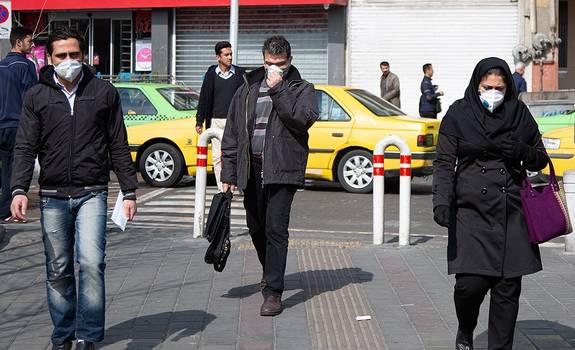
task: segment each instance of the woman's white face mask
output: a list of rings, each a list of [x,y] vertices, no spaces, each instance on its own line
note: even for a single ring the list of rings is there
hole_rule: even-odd
[[[496,109],[503,103],[505,95],[505,90],[501,91],[494,89],[490,89],[483,91],[479,91],[480,98],[484,107],[492,113]]]

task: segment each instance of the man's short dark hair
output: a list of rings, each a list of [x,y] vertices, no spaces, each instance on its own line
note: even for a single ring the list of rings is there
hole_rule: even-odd
[[[17,40],[23,40],[28,36],[33,36],[33,31],[30,29],[26,27],[21,27],[21,26],[15,28],[11,30],[10,37],[10,43],[13,49],[16,45]]]
[[[227,41],[221,41],[215,44],[215,52],[218,57],[220,55],[222,50],[226,48],[230,48],[231,50],[232,46],[231,43]]]
[[[86,41],[83,35],[76,31],[68,27],[63,27],[56,30],[49,35],[48,40],[46,46],[46,50],[48,55],[52,55],[53,51],[53,42],[61,40],[66,40],[71,38],[76,39],[79,43],[80,49],[83,55],[86,51]]]
[[[285,56],[290,59],[291,55],[291,48],[290,44],[284,36],[279,35],[277,36],[273,36],[268,38],[264,43],[262,49],[263,54],[267,53],[274,56]]]
[[[382,61],[380,64],[380,66],[384,66],[389,67],[390,65],[388,61]]]
[[[423,65],[423,72],[426,73],[432,66],[432,64],[431,63],[427,63]]]

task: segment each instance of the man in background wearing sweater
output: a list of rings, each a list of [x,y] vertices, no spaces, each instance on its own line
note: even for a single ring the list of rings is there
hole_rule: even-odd
[[[38,80],[34,63],[26,58],[26,54],[30,53],[33,47],[33,31],[22,26],[12,29],[10,36],[11,50],[4,59],[0,61],[0,151],[2,195],[0,201],[0,219],[11,222],[10,206],[12,198],[10,188],[11,176],[16,132],[18,127],[25,94],[29,88],[36,84]]]
[[[225,127],[228,110],[233,97],[236,91],[244,82],[244,70],[232,64],[233,60],[232,48],[230,43],[226,41],[216,43],[215,47],[216,59],[218,64],[208,68],[204,78],[200,93],[199,102],[196,120],[196,130],[200,135],[203,130],[203,125],[205,121],[206,128],[219,128],[223,131]],[[221,167],[221,142],[214,138],[212,141],[212,159],[216,178],[219,190],[222,191],[222,187],[220,179]]]

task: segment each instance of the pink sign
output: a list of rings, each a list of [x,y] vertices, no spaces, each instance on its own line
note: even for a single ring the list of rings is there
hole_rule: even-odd
[[[136,43],[136,71],[150,71],[152,68],[152,45],[150,40],[137,40]]]
[[[31,53],[27,55],[27,58],[32,61],[35,65],[36,67],[37,73],[39,73],[40,69],[46,65],[45,55],[46,53],[45,46],[41,45],[37,45],[32,48],[32,49]]]

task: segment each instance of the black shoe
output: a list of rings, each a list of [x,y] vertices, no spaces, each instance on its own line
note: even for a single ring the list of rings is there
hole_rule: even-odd
[[[70,341],[68,341],[60,345],[55,345],[55,343],[52,347],[52,350],[71,350],[72,348],[72,342]]]
[[[95,350],[95,346],[93,342],[83,341],[81,342],[77,342],[76,349],[77,350]]]
[[[466,334],[460,330],[458,329],[456,340],[455,349],[458,350],[473,350],[473,335],[471,334]]]
[[[260,314],[262,316],[275,316],[280,314],[283,310],[282,304],[281,301],[281,296],[275,295],[272,295],[268,296],[263,298],[265,298],[263,303],[261,307]]]

